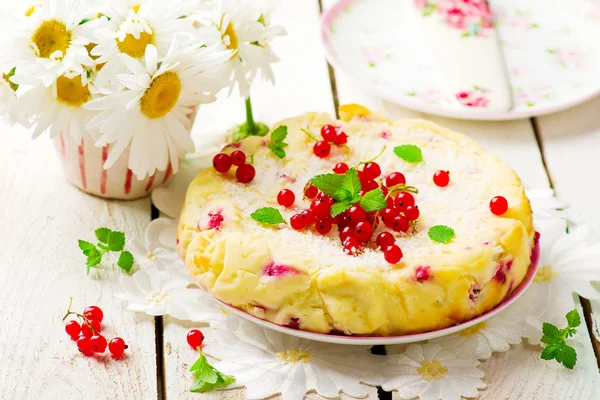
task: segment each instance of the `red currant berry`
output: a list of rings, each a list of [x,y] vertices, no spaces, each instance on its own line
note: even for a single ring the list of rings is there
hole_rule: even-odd
[[[492,213],[499,216],[502,215],[507,212],[508,208],[508,204],[507,199],[501,196],[496,196],[491,200],[490,205],[490,209]]]
[[[304,190],[304,195],[307,199],[311,199],[311,200],[317,197],[318,193],[318,189],[316,187],[309,183],[310,184],[307,184]]]
[[[372,237],[373,233],[373,229],[372,225],[368,222],[361,222],[357,223],[354,229],[354,235],[358,241],[362,242],[366,242]]]
[[[389,221],[392,222],[394,218],[398,215],[398,211],[394,208],[390,207],[387,207],[382,210],[381,215],[383,222]]]
[[[103,353],[106,349],[107,345],[107,341],[105,337],[101,335],[93,335],[89,340],[90,347],[93,352],[98,353]]]
[[[377,178],[381,175],[381,169],[379,165],[375,162],[368,162],[363,168],[363,172],[369,180],[373,180]]]
[[[348,165],[345,163],[337,163],[333,170],[336,174],[345,174],[349,169]]]
[[[75,340],[78,338],[81,332],[81,327],[79,323],[76,321],[72,320],[67,322],[65,326],[65,330],[69,336]]]
[[[246,162],[246,155],[243,151],[239,150],[235,150],[237,151],[232,152],[230,156],[231,163],[236,166],[241,166],[245,164]]]
[[[440,170],[435,173],[433,177],[433,180],[436,185],[440,187],[444,187],[448,185],[450,180],[450,176],[448,171],[446,171]]]
[[[335,137],[334,140],[333,140],[335,144],[339,146],[344,145],[347,143],[348,139],[347,135],[343,132],[337,132]]]
[[[331,145],[328,143],[324,141],[318,141],[314,146],[313,150],[315,155],[320,158],[324,158],[328,157],[331,151]]]
[[[323,235],[327,234],[331,231],[332,227],[332,220],[330,219],[323,219],[318,221],[315,228],[317,232]]]
[[[398,172],[393,172],[387,176],[385,180],[385,184],[388,188],[402,184],[405,184],[406,182],[405,176],[402,173]]]
[[[316,222],[316,218],[314,213],[313,212],[309,210],[304,210],[300,215],[300,216],[304,222],[306,228],[310,226]]]
[[[197,350],[199,346],[200,347],[201,347],[203,343],[204,337],[203,333],[200,330],[194,329],[190,331],[189,331],[187,335],[187,341],[190,346],[194,349]]]
[[[220,154],[215,155],[213,159],[213,166],[217,172],[224,173],[228,172],[230,170],[232,163],[229,155],[222,153],[218,153]]]
[[[386,261],[391,264],[397,264],[402,259],[403,255],[403,254],[399,246],[395,245],[390,245],[385,248],[384,252],[384,256]]]
[[[351,222],[355,224],[359,222],[363,222],[367,220],[367,215],[363,208],[359,206],[352,206],[347,212],[348,215]]]
[[[278,204],[279,204],[284,207],[288,208],[290,207],[294,204],[295,200],[295,195],[292,190],[286,189],[282,189],[279,193],[277,197]]]
[[[83,315],[89,319],[89,320],[93,320],[97,321],[101,323],[103,319],[103,313],[101,309],[99,307],[95,306],[89,306],[84,310]]]
[[[81,324],[81,331],[82,335],[89,338],[90,337],[96,334],[99,334],[102,330],[101,325],[98,321],[94,320],[88,320],[88,321]]]
[[[414,196],[410,193],[406,192],[402,192],[398,194],[397,194],[394,199],[394,206],[400,210],[402,210],[406,209],[406,207],[415,205],[415,201]]]
[[[340,232],[340,238],[343,244],[349,237],[353,235],[353,228],[349,226],[345,226],[347,227],[342,228]]]
[[[380,189],[381,189],[384,196],[387,196],[389,192],[388,188],[386,186],[382,185],[381,184]]]
[[[359,244],[360,246],[358,239],[352,236],[350,236],[343,242],[344,252],[349,255],[353,255],[356,254],[359,250]]]
[[[404,212],[406,216],[410,221],[414,221],[418,219],[420,215],[420,212],[418,206],[408,206]]]
[[[236,179],[241,183],[247,184],[251,182],[255,177],[256,173],[255,169],[252,165],[248,164],[245,164],[237,168],[236,175]]]
[[[296,214],[292,216],[290,220],[290,224],[293,229],[298,231],[303,229],[306,228],[305,222],[303,218],[302,218],[300,214]]]
[[[326,142],[333,142],[336,135],[336,127],[335,127],[331,125],[324,125],[321,130],[321,135]]]
[[[310,210],[317,218],[322,219],[330,217],[331,210],[332,204],[328,199],[324,198],[318,198],[312,202],[310,206]]]
[[[376,244],[382,249],[388,248],[386,247],[392,245],[395,243],[395,239],[393,235],[391,233],[387,232],[382,232],[377,236],[376,240]]]
[[[394,230],[398,232],[402,232],[406,233],[408,230],[410,226],[409,220],[406,216],[398,215],[393,220],[390,227]]]
[[[93,352],[90,345],[90,341],[89,337],[84,336],[80,336],[77,340],[76,344],[80,352],[86,356],[90,356],[93,355]]]
[[[125,343],[123,339],[119,337],[114,338],[109,341],[108,346],[110,352],[114,358],[118,358],[121,357],[124,353],[125,349],[128,347]]]

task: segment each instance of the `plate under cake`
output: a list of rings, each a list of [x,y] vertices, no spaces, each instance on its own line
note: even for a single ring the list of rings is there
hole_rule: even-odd
[[[224,153],[243,150],[256,168],[256,176],[250,184],[239,183],[235,177],[235,167],[223,175],[212,168],[201,171],[189,187],[178,228],[178,249],[188,269],[200,287],[221,301],[266,321],[311,332],[377,336],[402,335],[437,330],[470,320],[496,307],[521,283],[530,265],[535,239],[531,209],[520,180],[516,173],[495,156],[486,152],[470,138],[424,120],[404,120],[392,122],[360,106],[342,106],[340,121],[321,113],[311,113],[282,121],[273,127],[286,126],[288,131],[284,159],[277,157],[267,145],[271,137],[251,137],[225,147]],[[390,264],[375,243],[376,234],[387,228],[380,222],[371,240],[352,256],[345,253],[337,227],[324,236],[313,229],[294,230],[289,224],[267,225],[258,222],[249,216],[260,207],[276,207],[288,223],[292,216],[309,207],[310,201],[302,198],[304,187],[310,179],[320,174],[331,173],[337,163],[343,162],[352,167],[378,156],[383,178],[394,171],[403,172],[408,184],[419,189],[414,196],[421,212],[416,226],[407,233],[392,232],[404,256],[398,264]],[[332,125],[349,136],[347,146],[332,146],[331,154],[325,158],[314,156],[314,139],[325,125]],[[393,148],[407,144],[419,146],[422,154],[422,162],[408,162],[396,155]],[[433,241],[428,234],[430,228],[440,224],[454,229],[453,239],[446,244]],[[501,195],[508,200],[508,211],[498,217],[490,211],[490,199]],[[295,204],[288,209],[277,204],[277,194],[286,187],[296,194]],[[432,180],[437,170],[450,171],[450,184],[440,188]]]

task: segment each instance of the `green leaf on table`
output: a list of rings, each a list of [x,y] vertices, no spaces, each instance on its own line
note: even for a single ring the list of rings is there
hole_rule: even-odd
[[[439,243],[446,244],[450,242],[454,238],[455,234],[454,230],[450,227],[442,225],[438,225],[430,228],[428,232],[428,235],[431,240]]]
[[[576,334],[577,328],[581,323],[580,315],[576,309],[575,309],[566,314],[567,324],[567,328],[561,329],[548,322],[544,322],[542,327],[543,335],[540,341],[548,345],[543,350],[540,357],[545,360],[550,360],[554,359],[569,369],[573,369],[577,361],[577,354],[575,349],[566,343],[566,339]]]
[[[134,258],[132,254],[128,251],[123,251],[120,255],[118,260],[117,265],[126,272],[129,273],[131,270],[133,266],[134,262]]]
[[[107,245],[109,250],[112,251],[123,251],[125,244],[125,236],[124,232],[112,231],[109,237],[109,239]]]
[[[580,316],[577,310],[575,309],[570,311],[570,312],[566,314],[567,324],[568,322],[568,327],[575,328],[579,327],[581,325],[581,321]]]
[[[572,370],[577,361],[577,354],[574,348],[563,343],[563,346],[559,346],[555,356],[556,360],[561,363],[566,367]]]
[[[386,207],[387,203],[383,192],[379,187],[366,193],[360,200],[360,206],[367,212],[378,211]]]
[[[278,209],[271,207],[264,207],[257,210],[250,215],[255,220],[262,223],[274,225],[275,224],[285,223],[285,219],[283,217],[281,213]]]
[[[223,374],[217,370],[210,364],[205,356],[199,351],[199,359],[191,366],[190,371],[194,380],[190,390],[192,392],[202,393],[225,387],[229,385],[236,380],[231,376]]]
[[[416,163],[423,161],[421,149],[415,145],[407,144],[409,145],[404,145],[398,146],[394,148],[394,153],[399,157],[407,162]]]
[[[100,243],[107,244],[109,243],[109,240],[112,232],[109,228],[103,227],[95,230],[95,234]]]

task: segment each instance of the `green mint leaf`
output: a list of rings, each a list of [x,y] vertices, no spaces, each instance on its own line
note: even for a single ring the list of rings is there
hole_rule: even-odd
[[[543,342],[550,344],[550,343],[560,341],[562,338],[562,334],[560,330],[555,326],[550,323],[546,322],[544,322],[542,327],[542,331],[544,335],[550,342]]]
[[[107,244],[108,247],[110,251],[123,251],[125,244],[125,233],[116,231],[112,231],[110,234]]]
[[[283,142],[286,138],[288,134],[288,130],[287,126],[280,126],[274,130],[271,134],[271,141],[274,142]]]
[[[125,251],[120,254],[117,264],[117,265],[127,273],[129,273],[133,267],[134,259],[133,255],[128,251]]]
[[[442,225],[438,225],[430,228],[428,232],[429,238],[433,241],[444,244],[448,243],[454,238],[455,234],[454,230],[450,227]]]
[[[568,323],[568,327],[576,328],[580,326],[581,325],[581,321],[580,316],[577,310],[575,309],[566,314],[566,318]]]
[[[275,208],[271,207],[265,207],[257,210],[250,215],[255,220],[262,223],[274,225],[275,224],[285,223],[285,221],[279,210]]]
[[[281,159],[285,158],[286,154],[286,153],[284,149],[288,145],[284,143],[276,143],[270,142],[272,143],[268,143],[267,147],[279,158]]]
[[[561,345],[563,346],[558,347],[555,357],[557,361],[561,363],[566,367],[572,370],[577,361],[577,356],[576,352],[574,348],[565,344]]]
[[[336,217],[337,215],[341,214],[353,206],[354,203],[345,201],[347,202],[345,202],[335,203],[331,208],[331,215],[332,217]]]
[[[349,192],[345,189],[341,188],[337,189],[336,189],[331,197],[335,200],[338,201],[348,201],[352,199],[353,198]]]
[[[89,256],[90,254],[94,254],[98,252],[98,251],[95,245],[89,242],[81,240],[78,240],[78,245],[79,247],[82,251],[84,255]]]
[[[103,227],[104,228],[100,228],[96,229],[95,233],[98,240],[102,243],[107,244],[109,243],[109,239],[111,235],[112,231],[110,229]]]
[[[339,190],[342,189],[344,179],[344,175],[334,174],[321,174],[323,175],[318,175],[312,178],[309,182],[320,190],[334,199],[338,201],[344,201],[347,197],[346,193]]]
[[[89,274],[89,272],[90,268],[94,267],[100,264],[102,260],[103,254],[99,252],[91,254],[89,254],[87,259],[86,264],[88,268],[87,270]]]
[[[548,346],[542,351],[540,357],[545,360],[550,360],[555,359],[558,348],[562,345],[560,344],[553,344]]]
[[[378,188],[373,190],[366,193],[360,200],[360,206],[367,212],[377,211],[382,209],[386,207],[387,205],[384,194],[380,188]]]
[[[202,393],[225,387],[234,382],[234,378],[230,376],[223,374],[214,368],[208,361],[204,355],[200,353],[199,358],[192,366],[190,369],[194,382],[190,388],[191,393],[192,392]]]
[[[357,170],[355,168],[351,168],[343,175],[342,188],[346,190],[351,194],[351,198],[354,198],[360,194],[361,189],[361,185]]]
[[[415,145],[402,145],[394,148],[394,153],[399,157],[407,162],[416,163],[423,161],[421,149]]]

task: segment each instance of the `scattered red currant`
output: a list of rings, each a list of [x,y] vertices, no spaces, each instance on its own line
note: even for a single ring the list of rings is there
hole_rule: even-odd
[[[215,155],[213,159],[213,166],[217,172],[224,173],[228,172],[230,170],[232,163],[230,157],[230,156],[224,153],[220,153],[216,155]]]
[[[434,183],[438,186],[441,187],[445,187],[449,184],[450,178],[449,172],[447,171],[439,170],[434,174],[433,179]]]
[[[399,215],[394,218],[389,227],[398,232],[402,232],[406,233],[409,229],[410,225],[409,219],[405,216],[401,215]]]
[[[354,235],[353,234],[353,228],[349,226],[345,226],[347,227],[343,227],[340,231],[340,238],[343,244],[350,236]]]
[[[304,190],[304,195],[306,198],[311,200],[317,197],[318,193],[318,189],[316,187],[309,183],[310,184],[307,184]]]
[[[200,330],[194,329],[187,333],[187,341],[190,346],[197,351],[198,347],[201,347],[203,343],[204,337],[203,333]]]
[[[292,216],[290,220],[290,224],[293,229],[298,231],[303,229],[306,228],[305,222],[303,218],[302,218],[300,214],[296,214]]]
[[[393,172],[387,176],[385,180],[385,184],[388,188],[402,184],[405,184],[406,182],[405,176],[402,173],[398,172]]]
[[[69,336],[75,340],[78,338],[81,332],[81,327],[79,323],[76,321],[72,320],[68,322],[67,322],[65,326],[65,330]]]
[[[249,183],[255,178],[256,174],[255,168],[250,164],[245,164],[237,168],[236,175],[236,179],[241,183],[247,184]]]
[[[401,192],[396,195],[394,199],[394,204],[397,209],[401,210],[405,210],[407,207],[416,205],[415,204],[415,200],[414,196],[410,193],[406,192]]]
[[[99,307],[95,306],[89,306],[84,310],[83,315],[88,318],[88,319],[97,321],[97,322],[101,323],[103,319],[103,313],[101,309]]]
[[[300,216],[304,222],[305,227],[308,227],[315,223],[316,219],[315,215],[312,211],[308,210],[306,210],[301,213],[300,212]]]
[[[77,340],[76,344],[80,352],[86,356],[90,356],[94,354],[91,348],[90,342],[90,338],[85,336],[80,336]]]
[[[89,339],[89,343],[92,351],[96,353],[104,353],[104,350],[105,352],[107,346],[107,342],[105,337],[101,335],[94,335]]]
[[[241,166],[245,164],[246,162],[246,155],[243,151],[239,150],[235,150],[237,151],[232,152],[230,156],[231,163],[236,166]]]
[[[318,141],[314,146],[313,150],[315,155],[320,158],[325,158],[329,156],[331,151],[331,145],[328,143],[324,141]]]
[[[279,193],[277,197],[278,204],[279,204],[284,207],[288,208],[290,207],[294,204],[295,200],[295,195],[292,190],[286,189],[282,189]]]
[[[508,204],[507,199],[501,196],[496,196],[491,200],[490,205],[490,209],[492,213],[499,216],[502,215],[507,212],[508,208]]]
[[[374,180],[368,180],[361,184],[361,188],[364,193],[377,189],[379,187],[378,183]]]
[[[321,135],[326,142],[333,142],[336,135],[336,127],[335,127],[331,125],[324,125],[321,130]]]
[[[420,215],[420,212],[418,206],[408,206],[404,212],[406,216],[410,221],[414,221],[418,219]]]
[[[323,235],[327,234],[331,231],[332,227],[332,223],[331,219],[321,219],[323,220],[319,220],[315,226],[315,228],[317,232]]]
[[[348,141],[347,135],[343,132],[339,131],[341,132],[337,132],[335,137],[333,141],[335,144],[339,146],[347,144],[347,139]]]
[[[344,250],[348,255],[352,255],[356,254],[359,250],[359,244],[360,246],[358,239],[352,236],[348,236],[350,237],[347,237],[343,244],[344,248]]]
[[[348,165],[345,163],[337,163],[333,170],[336,174],[345,174],[349,169]]]
[[[102,329],[101,325],[98,321],[94,320],[87,320],[82,323],[81,328],[81,334],[86,337],[90,337],[97,334],[101,333]]]
[[[367,217],[367,215],[363,208],[359,206],[352,206],[347,212],[351,222],[355,224],[361,222],[366,221]]]
[[[392,222],[391,221],[398,215],[398,211],[394,208],[390,207],[387,207],[382,210],[381,215],[384,225],[386,221]]]
[[[376,243],[382,250],[394,244],[395,242],[394,236],[391,233],[387,232],[382,232],[377,236],[376,241]]]
[[[402,259],[403,255],[403,254],[399,246],[395,245],[390,245],[385,248],[384,253],[384,257],[387,262],[391,264],[397,264]]]
[[[117,338],[113,338],[108,344],[108,347],[110,352],[114,358],[118,358],[122,356],[124,352],[128,347],[125,343],[123,339],[119,337],[115,337]]]
[[[373,229],[372,225],[368,222],[360,222],[358,223],[357,223],[354,229],[354,237],[360,242],[366,242],[372,237],[373,233]]]
[[[377,178],[381,175],[381,169],[379,165],[375,162],[370,162],[364,165],[363,172],[369,180],[373,180]]]
[[[324,219],[330,217],[331,208],[333,204],[328,198],[322,197],[324,198],[318,198],[313,201],[310,206],[310,210],[314,215],[320,219]]]

